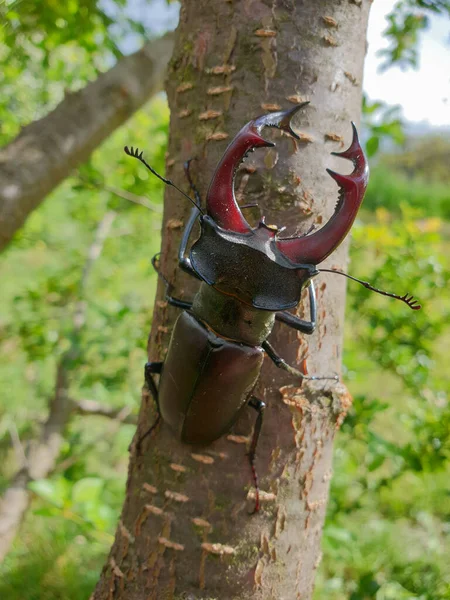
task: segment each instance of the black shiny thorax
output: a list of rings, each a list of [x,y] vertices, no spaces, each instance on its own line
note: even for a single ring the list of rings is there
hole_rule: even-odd
[[[191,248],[190,259],[193,268],[197,274],[205,283],[226,295],[231,296],[254,308],[269,311],[276,311],[294,307],[299,303],[302,289],[312,274],[308,270],[301,269],[302,265],[294,264],[279,251],[276,245],[273,230],[263,224],[257,229],[247,233],[237,233],[220,228],[210,217],[204,215],[201,219],[201,235]]]

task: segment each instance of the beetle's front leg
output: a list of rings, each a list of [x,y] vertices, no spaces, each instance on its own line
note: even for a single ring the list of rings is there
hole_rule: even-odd
[[[178,259],[180,268],[190,275],[198,279],[200,279],[191,264],[190,258],[185,255],[191,233],[200,213],[198,209],[194,207],[191,212],[189,219],[182,236],[178,253]]]
[[[178,254],[179,266],[182,269],[190,275],[200,279],[191,264],[190,258],[185,255],[192,230],[199,216],[200,212],[198,208],[194,207],[191,212],[188,222],[186,226],[181,240]],[[184,163],[184,169],[186,177],[188,180],[190,187],[194,194],[194,196],[198,206],[201,206],[202,203],[200,194],[191,177],[190,170],[190,164],[193,159],[190,159]]]

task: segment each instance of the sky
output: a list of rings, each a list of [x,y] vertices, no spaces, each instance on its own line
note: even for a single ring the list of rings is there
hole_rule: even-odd
[[[402,71],[399,67],[392,67],[383,73],[379,73],[380,59],[377,55],[378,50],[389,45],[382,35],[387,25],[385,17],[395,4],[395,0],[374,0],[371,10],[368,32],[368,52],[365,63],[364,80],[364,89],[371,100],[379,99],[389,104],[401,104],[404,118],[410,121],[424,121],[433,126],[450,125],[450,19],[443,17],[431,17],[431,26],[421,37],[419,53],[419,69]]]

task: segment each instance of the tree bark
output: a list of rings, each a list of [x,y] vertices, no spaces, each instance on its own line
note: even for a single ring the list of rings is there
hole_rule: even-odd
[[[262,511],[251,516],[253,490],[246,454],[255,416],[247,409],[229,434],[206,448],[191,448],[178,443],[162,423],[144,443],[141,455],[132,444],[127,494],[115,541],[94,596],[95,600],[116,599],[138,600],[161,599],[312,599],[314,572],[320,561],[320,542],[332,469],[332,440],[352,400],[343,384],[323,381],[304,384],[275,368],[267,359],[256,395],[266,402],[267,408],[256,460],[262,493]],[[289,226],[289,231],[307,231],[312,224],[320,227],[332,214],[337,198],[336,184],[326,175],[325,166],[349,173],[347,165],[329,155],[351,142],[350,120],[359,121],[366,28],[370,2],[340,0],[245,0],[240,3],[199,0],[183,1],[174,54],[169,71],[167,91],[171,110],[168,173],[178,184],[183,182],[183,161],[193,156],[192,171],[203,196],[215,167],[228,142],[246,122],[262,113],[310,99],[310,105],[297,118],[296,128],[304,141],[297,143],[275,131],[276,148],[257,152],[244,164],[237,182],[238,196],[245,203],[257,201],[268,222]],[[286,361],[299,367],[307,357],[309,372],[328,376],[340,371],[345,282],[332,275],[318,277],[319,326],[309,339],[279,325],[269,339]],[[168,188],[164,215],[161,270],[173,285],[175,296],[191,299],[197,285],[177,268],[176,252],[190,207]],[[160,286],[149,344],[150,360],[163,360],[178,310],[166,306]],[[147,430],[156,416],[153,404],[144,387],[137,437]],[[348,244],[343,244],[326,265],[345,267]],[[305,317],[309,308],[304,300],[296,313]]]
[[[141,50],[123,59],[110,70],[78,92],[70,92],[58,106],[45,117],[26,126],[14,140],[0,151],[0,251],[8,244],[29,215],[59,183],[63,181],[74,168],[86,161],[94,149],[122,124],[154,94],[162,90],[165,73],[173,48],[173,34],[168,34],[161,39],[148,42]]]

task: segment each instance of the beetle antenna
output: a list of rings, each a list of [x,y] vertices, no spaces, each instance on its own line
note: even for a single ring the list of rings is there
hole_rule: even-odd
[[[201,208],[197,202],[175,185],[172,181],[162,176],[153,169],[146,161],[143,157],[143,151],[140,151],[139,148],[129,148],[125,145],[124,150],[126,154],[137,159],[153,174],[167,185],[174,187],[178,191],[184,196],[199,210],[203,216],[204,212]]]
[[[402,296],[392,293],[381,290],[373,286],[367,282],[354,277],[342,271],[331,269],[319,269],[319,272],[337,273],[346,277],[361,284],[366,288],[370,290],[385,296],[390,297],[402,301],[408,305],[412,310],[417,310],[421,309],[421,305],[414,298],[412,295],[406,294]]]
[[[186,177],[189,183],[190,187],[194,194],[195,201],[198,208],[200,207],[202,203],[200,194],[197,188],[192,179],[190,171],[190,165],[193,160],[198,160],[195,158],[189,158],[184,164],[184,169]]]

